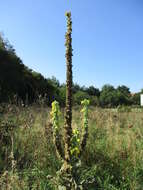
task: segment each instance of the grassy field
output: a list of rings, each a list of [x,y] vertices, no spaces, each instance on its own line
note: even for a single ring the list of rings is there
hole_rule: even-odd
[[[91,107],[89,115],[89,133],[88,142],[82,160],[82,167],[78,173],[78,178],[82,183],[85,190],[143,190],[143,110],[141,109],[124,110],[95,108]],[[56,157],[55,148],[53,144],[52,131],[48,124],[50,117],[50,108],[40,106],[22,107],[17,107],[9,105],[4,108],[0,107],[0,178],[0,190],[20,190],[18,189],[26,190],[50,190],[55,189],[51,180],[50,176],[55,176],[57,171],[61,165],[61,161]],[[73,127],[81,127],[81,115],[78,107],[73,109]],[[61,115],[61,134],[63,131],[63,115]]]

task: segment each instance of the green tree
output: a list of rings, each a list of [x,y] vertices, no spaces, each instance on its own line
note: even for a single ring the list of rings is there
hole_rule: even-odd
[[[121,92],[122,93],[127,96],[130,96],[130,90],[127,86],[123,85],[117,87],[117,91]]]
[[[76,82],[74,85],[74,82],[72,88],[73,94],[74,94],[79,91],[81,90],[81,88]]]
[[[102,88],[100,96],[100,105],[104,107],[113,107],[117,105],[117,99],[116,92],[115,88],[111,85],[107,84],[106,86],[105,84]]]
[[[74,95],[74,104],[79,105],[80,105],[82,100],[85,99],[90,99],[90,97],[87,92],[79,91],[77,91]]]
[[[100,90],[99,89],[94,87],[95,86],[89,86],[88,89],[87,87],[85,91],[91,96],[95,96],[99,97],[100,95]]]
[[[117,94],[118,102],[119,105],[130,105],[131,103],[131,95],[130,90],[127,86],[123,85],[122,86],[118,86],[116,90],[117,90]]]

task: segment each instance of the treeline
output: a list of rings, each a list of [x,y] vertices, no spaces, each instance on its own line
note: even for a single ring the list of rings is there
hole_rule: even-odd
[[[11,103],[16,96],[18,100],[24,101],[22,102],[27,103],[32,103],[36,101],[38,99],[39,95],[43,97],[47,94],[48,102],[50,102],[54,100],[55,99],[54,94],[55,96],[57,90],[50,80],[46,79],[39,73],[33,71],[24,65],[21,59],[17,56],[14,48],[10,45],[8,41],[5,41],[0,35],[0,102],[7,102],[11,101]]]
[[[60,103],[61,107],[65,105],[65,97],[66,89],[65,84],[61,84],[55,77],[46,79],[41,74],[34,71],[25,66],[20,58],[16,54],[15,50],[11,44],[7,41],[0,35],[0,103],[5,102],[21,102],[25,105],[26,104],[31,104],[39,101],[44,101],[45,104],[50,105],[52,101],[56,99]],[[76,105],[80,104],[81,100],[85,98],[89,99],[92,105],[96,106],[109,107],[115,107],[119,105],[140,105],[140,94],[141,92],[134,94],[131,93],[129,88],[123,85],[115,88],[111,85],[104,85],[101,90],[93,86],[87,87],[82,87],[77,84],[73,84],[73,104]]]

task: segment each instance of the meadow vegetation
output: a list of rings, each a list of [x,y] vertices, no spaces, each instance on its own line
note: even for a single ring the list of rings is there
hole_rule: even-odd
[[[94,189],[117,190],[142,190],[143,184],[143,122],[143,113],[142,109],[133,109],[127,112],[122,110],[122,111],[115,109],[104,109],[92,107],[91,106],[89,116],[89,135],[86,148],[81,158],[82,162],[82,165],[77,173],[77,178],[84,188],[90,190]],[[62,164],[56,153],[56,149],[53,142],[52,128],[48,125],[50,118],[50,108],[42,106],[30,106],[26,108],[12,105],[1,106],[0,135],[1,139],[0,154],[0,189],[5,190],[16,189],[33,190],[56,189],[50,176],[56,176]],[[78,107],[73,110],[73,128],[80,128],[82,124],[81,119],[82,116]],[[62,113],[60,119],[61,134],[63,133],[64,117],[64,110],[61,110]]]

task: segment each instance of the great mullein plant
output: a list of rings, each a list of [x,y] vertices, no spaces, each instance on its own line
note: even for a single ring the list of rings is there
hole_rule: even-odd
[[[56,100],[52,104],[51,118],[53,129],[54,145],[55,143],[56,151],[58,156],[62,161],[63,163],[61,169],[57,172],[58,184],[58,189],[59,189],[71,190],[82,189],[82,186],[76,181],[78,181],[76,177],[77,165],[79,166],[81,162],[80,158],[85,148],[87,140],[88,134],[88,112],[89,100],[86,99],[81,102],[82,108],[83,120],[82,133],[77,129],[72,129],[72,36],[71,38],[72,30],[72,26],[71,13],[67,11],[66,15],[67,19],[67,31],[65,36],[66,40],[65,47],[66,45],[66,69],[67,67],[66,76],[66,109],[65,113],[64,132],[64,136],[62,137],[60,133],[59,119],[60,115],[60,109],[59,104]],[[64,141],[64,145],[62,147],[62,145],[63,140]]]

